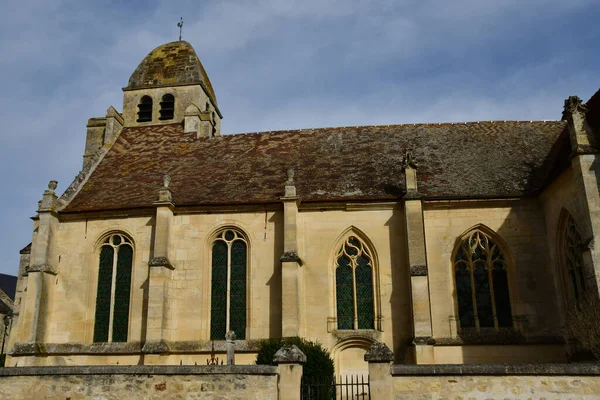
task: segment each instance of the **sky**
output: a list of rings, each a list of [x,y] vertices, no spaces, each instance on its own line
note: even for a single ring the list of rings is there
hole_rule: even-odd
[[[104,116],[109,106],[122,110],[122,89],[139,63],[154,47],[178,39],[177,21],[184,17],[183,38],[192,44],[209,75],[223,116],[222,129],[223,134],[318,127],[496,120],[560,120],[564,98],[576,94],[586,102],[600,87],[600,0],[238,0],[200,1],[152,0],[142,1],[20,0],[4,6],[0,20],[0,167],[3,172],[0,193],[0,251],[4,254],[0,272],[17,275],[19,250],[30,242],[35,211],[49,180],[57,180],[59,196],[69,185],[81,168],[88,118]]]

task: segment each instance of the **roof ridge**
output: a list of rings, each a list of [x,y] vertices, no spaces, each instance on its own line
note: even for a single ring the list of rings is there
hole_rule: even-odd
[[[336,129],[340,130],[344,129],[361,128],[384,128],[388,127],[429,126],[454,125],[468,125],[498,123],[517,123],[521,124],[540,123],[559,123],[564,121],[556,120],[490,120],[488,121],[476,121],[454,122],[424,123],[385,124],[377,125],[359,125],[339,126],[335,126],[312,128],[286,129],[263,131],[246,132],[226,133],[221,136],[230,136],[253,135],[278,133],[299,132],[307,132]]]

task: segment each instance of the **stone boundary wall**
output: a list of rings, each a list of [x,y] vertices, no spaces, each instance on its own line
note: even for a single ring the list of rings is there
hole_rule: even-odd
[[[466,365],[454,364],[418,365],[392,365],[390,369],[392,376],[433,376],[456,375],[517,375],[515,376],[526,375],[563,376],[597,376],[600,380],[600,363],[595,363],[586,364],[582,363],[580,364],[464,364]]]
[[[123,399],[198,399],[202,398],[274,400],[278,400],[278,367],[253,365],[235,366],[172,366],[147,365],[143,366],[89,366],[0,368],[0,399],[31,400],[44,399],[69,400],[92,399],[112,400]]]
[[[600,399],[600,364],[550,364],[492,365],[393,365],[390,369],[390,374],[385,383],[391,388],[389,399],[399,400],[406,399],[424,400],[459,399],[487,400],[492,399],[571,399],[596,400]]]

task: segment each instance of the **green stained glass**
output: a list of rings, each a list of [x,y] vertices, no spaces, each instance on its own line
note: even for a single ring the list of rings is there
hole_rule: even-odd
[[[99,259],[99,267],[97,293],[95,318],[94,335],[93,342],[108,342],[108,335],[110,319],[110,311],[113,269],[114,249],[110,246],[105,245],[101,249]]]
[[[471,276],[470,272],[464,262],[459,262],[456,266],[455,274],[456,290],[456,294],[458,302],[458,308],[460,323],[460,327],[475,327],[475,320],[472,295]]]
[[[504,259],[502,254],[500,251],[499,247],[495,246],[493,247],[492,256],[492,260],[494,261],[498,260],[502,261]],[[490,242],[491,244],[491,241]]]
[[[509,292],[507,272],[504,266],[501,262],[495,262],[492,273],[496,311],[499,327],[512,327],[513,325],[511,308]]]
[[[355,256],[358,255],[360,247],[360,242],[356,239],[357,238],[351,237],[345,246],[345,250],[347,254],[351,256]]]
[[[118,247],[117,260],[115,289],[113,319],[113,325],[112,342],[126,342],[128,334],[129,312],[131,284],[131,276],[133,256],[133,248],[125,244]]]
[[[355,269],[356,289],[357,317],[358,321],[358,329],[374,329],[373,282],[372,269],[370,265],[370,261],[367,256],[362,255],[357,260],[358,267]]]
[[[347,257],[343,256],[338,259],[338,266],[336,270],[336,293],[338,329],[354,329],[353,323],[354,315],[354,295],[352,271],[350,264],[350,260]]]
[[[472,260],[474,261],[481,260],[485,261],[486,259],[486,255],[482,249],[478,246],[474,251],[472,254]]]
[[[461,247],[458,251],[456,255],[455,261],[456,259],[457,263],[459,261],[466,261],[466,258],[464,254],[464,249]]]
[[[362,247],[360,241],[355,237],[350,237],[347,242],[354,246],[360,249]]]
[[[228,249],[227,244],[220,240],[216,240],[212,247],[212,271],[211,294],[211,327],[210,334],[211,340],[224,340],[226,332],[227,304],[227,271]]]
[[[508,274],[504,257],[500,249],[494,240],[483,232],[475,231],[463,241],[454,259],[456,292],[460,323],[460,327],[475,327],[477,319],[480,327],[513,327],[508,282]]]
[[[473,276],[477,306],[477,311],[480,327],[494,327],[494,318],[492,306],[492,301],[490,289],[490,285],[488,272],[486,268],[486,264],[482,262],[477,262],[474,266]]]
[[[246,271],[247,251],[245,242],[241,240],[235,240],[231,247],[231,268],[230,291],[230,304],[229,321],[230,329],[234,331],[238,339],[245,339],[246,321]]]

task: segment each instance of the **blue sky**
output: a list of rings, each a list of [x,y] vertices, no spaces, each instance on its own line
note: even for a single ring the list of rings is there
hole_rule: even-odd
[[[156,46],[177,39],[179,16],[185,18],[183,37],[194,46],[212,81],[223,116],[223,133],[231,133],[315,127],[488,120],[519,120],[560,119],[564,98],[576,94],[586,101],[600,86],[600,4],[597,0],[453,0],[297,0],[142,1],[21,0],[4,7],[0,19],[0,152],[2,170],[0,251],[4,254],[0,272],[17,274],[19,250],[31,241],[32,217],[49,180],[58,179],[61,194],[80,170],[88,118],[103,116],[110,105],[122,110],[122,88],[142,58]]]

